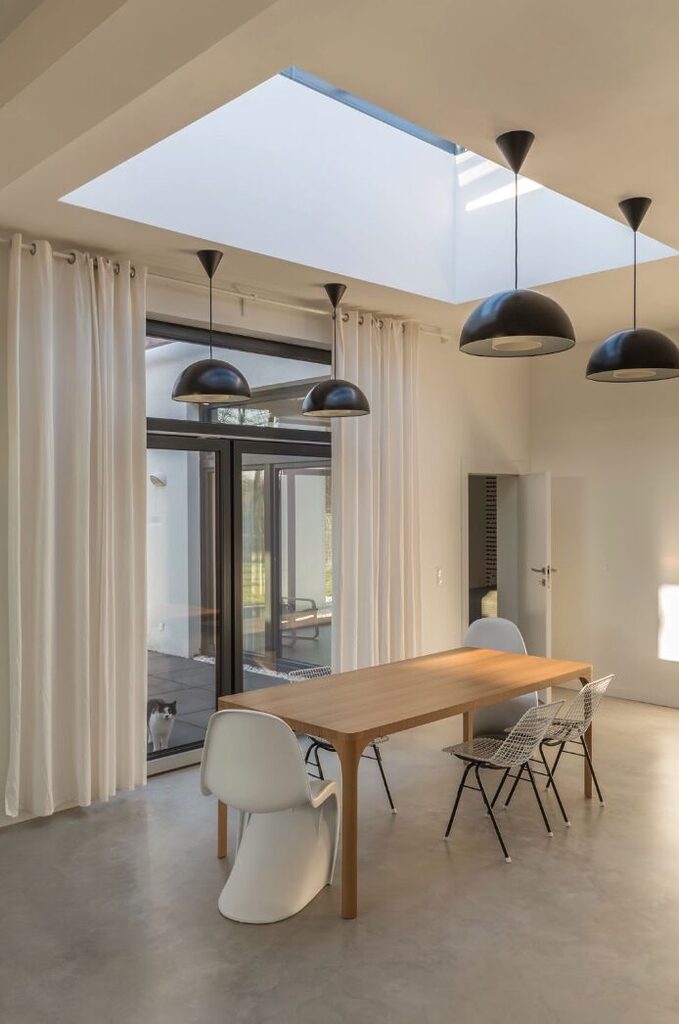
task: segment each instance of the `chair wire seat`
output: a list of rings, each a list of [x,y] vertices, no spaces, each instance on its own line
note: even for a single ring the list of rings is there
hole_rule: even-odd
[[[557,716],[541,741],[540,751],[544,761],[543,747],[559,747],[551,771],[551,777],[547,783],[546,789],[553,785],[553,778],[559,765],[563,753],[584,757],[587,762],[601,805],[606,803],[593,765],[591,753],[586,739],[586,735],[614,676],[611,674],[589,683],[582,687],[563,712]],[[582,749],[582,753],[567,748],[566,744],[578,744]]]
[[[507,806],[519,781],[526,775],[531,784],[547,833],[551,837],[553,833],[539,794],[530,762],[536,752],[541,749],[541,741],[564,706],[564,701],[560,700],[546,705],[536,705],[529,708],[505,737],[480,736],[446,748],[444,751],[467,763],[459,785],[445,834],[445,838],[449,837],[464,788],[476,789],[481,795],[506,861],[511,862],[509,854],[494,814],[492,810],[513,767],[518,769],[511,792],[505,804]],[[500,783],[491,801],[488,797],[481,776],[481,769],[498,770],[503,772]],[[541,755],[547,776],[552,784],[564,821],[569,824],[568,818],[545,758]],[[478,786],[467,786],[467,778],[472,769]]]
[[[385,736],[372,739],[369,745],[374,754],[363,753],[362,757],[377,762],[383,784],[392,813],[397,813],[385,772],[382,756],[378,746],[388,741],[389,737]],[[309,733],[307,737],[311,742],[304,757],[305,763],[308,767],[313,755],[319,779],[323,780],[324,776],[318,753],[319,749],[332,753],[336,752],[334,746],[327,740]],[[293,670],[287,673],[289,683],[295,683],[330,676],[332,672],[331,666],[311,666],[306,668]]]

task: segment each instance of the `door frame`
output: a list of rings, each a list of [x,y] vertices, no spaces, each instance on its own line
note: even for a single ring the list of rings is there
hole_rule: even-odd
[[[529,471],[528,460],[503,460],[462,458],[461,463],[461,564],[460,643],[464,637],[469,624],[469,476],[517,476],[526,475]]]
[[[232,526],[232,542],[233,580],[231,646],[231,677],[233,689],[225,692],[242,692],[243,623],[242,604],[242,481],[243,455],[270,455],[285,454],[309,458],[331,459],[331,444],[329,439],[324,443],[314,442],[310,443],[305,440],[273,442],[269,440],[239,440],[233,442],[231,462]],[[271,565],[271,578],[277,581],[280,577],[280,541],[278,524],[274,523],[272,529],[266,531],[266,542],[273,545],[267,552]],[[272,595],[271,619],[275,633],[279,630],[280,612],[278,605],[278,587],[274,585]],[[267,479],[270,495],[268,503],[271,511],[275,503],[273,492],[277,485],[272,473]]]
[[[241,470],[243,454],[275,454],[327,458],[331,458],[331,438],[322,432],[281,430],[272,438],[273,429],[267,430],[263,438],[261,428],[238,427],[197,424],[192,421],[177,423],[170,430],[168,421],[147,420],[147,449],[210,452],[215,454],[215,590],[216,594],[215,697],[242,691],[242,608],[240,602],[242,595],[242,543]],[[147,774],[152,775],[199,763],[203,744],[195,743],[173,748],[170,754],[150,755],[147,760]]]

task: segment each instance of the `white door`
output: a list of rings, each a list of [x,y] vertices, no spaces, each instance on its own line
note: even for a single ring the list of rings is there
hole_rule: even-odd
[[[551,657],[551,591],[552,581],[551,550],[551,478],[549,473],[532,473],[518,477],[518,531],[517,560],[518,594],[517,623],[524,638],[529,654]]]

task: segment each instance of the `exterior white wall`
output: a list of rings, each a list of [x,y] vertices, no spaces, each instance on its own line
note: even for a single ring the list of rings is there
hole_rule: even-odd
[[[296,481],[295,525],[296,573],[296,597],[314,599],[319,608],[325,607],[325,496],[326,478],[321,475],[298,475]]]
[[[192,592],[194,577],[199,580],[200,564],[194,557],[195,548],[192,533],[199,528],[199,499],[197,463],[197,453],[160,449],[147,452],[147,546],[148,646],[150,650],[182,657],[191,657],[189,608],[194,601]],[[156,486],[151,481],[151,475],[161,476],[166,481],[165,486]]]
[[[596,675],[616,672],[613,695],[679,708],[679,663],[659,658],[659,641],[678,660],[679,622],[676,608],[662,625],[659,607],[661,592],[671,599],[679,590],[661,591],[661,587],[679,586],[679,460],[676,453],[679,436],[679,383],[672,381],[624,385],[599,384],[585,380],[585,367],[592,348],[579,344],[568,354],[531,360],[531,470],[551,470],[553,485],[553,563],[558,571],[553,580],[553,656],[592,661]]]

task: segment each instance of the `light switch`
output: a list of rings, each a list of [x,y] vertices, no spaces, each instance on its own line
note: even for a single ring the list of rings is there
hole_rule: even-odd
[[[443,569],[439,566],[436,571],[436,582],[438,586],[443,586]]]

